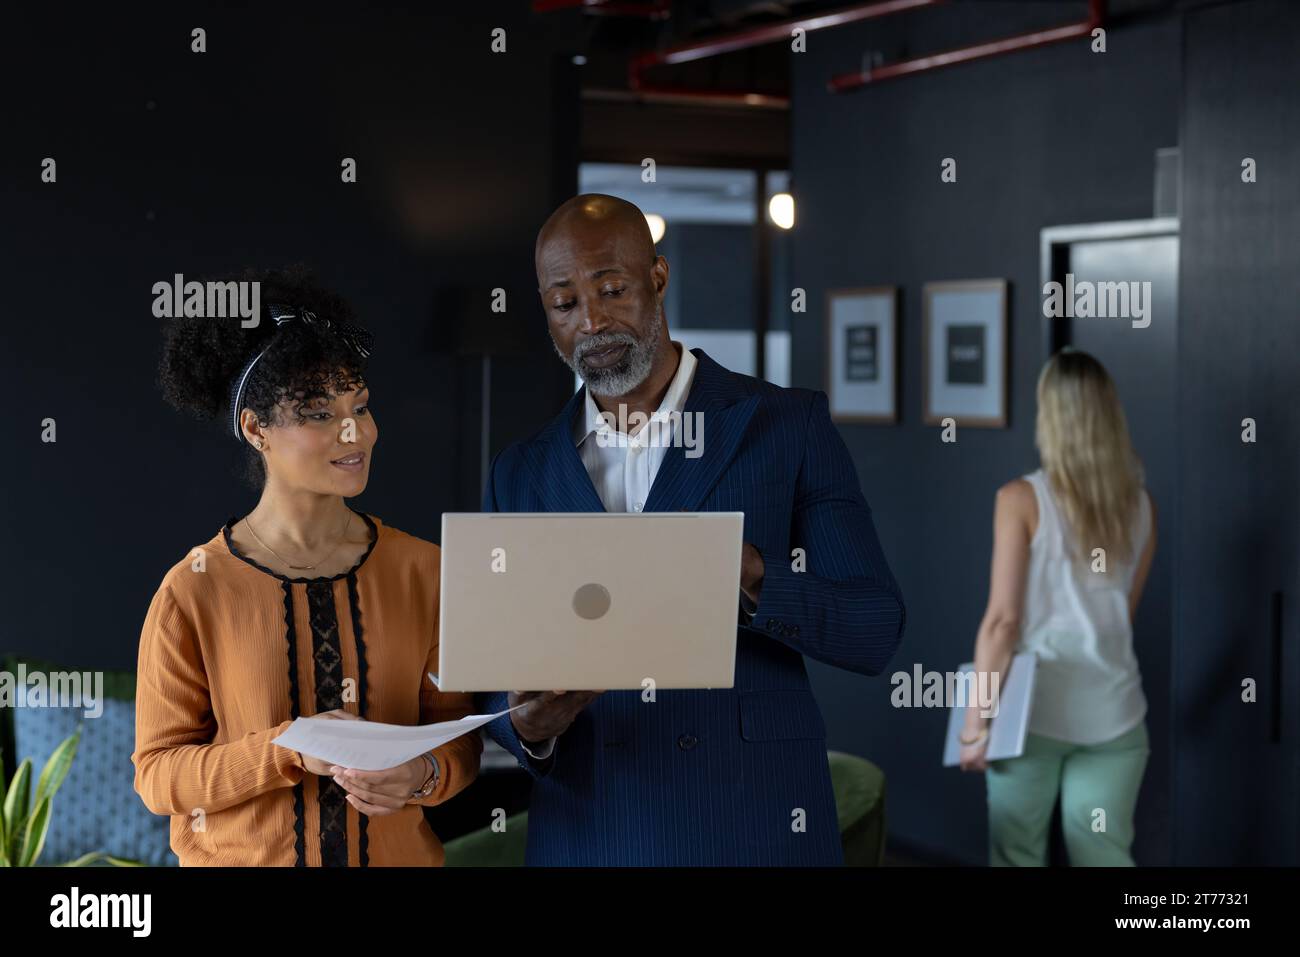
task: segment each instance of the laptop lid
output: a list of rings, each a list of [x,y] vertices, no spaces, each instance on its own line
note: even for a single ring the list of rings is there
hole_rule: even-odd
[[[652,682],[657,689],[733,687],[743,524],[742,512],[666,513],[446,513],[442,525],[440,636],[438,685],[444,691],[640,690]]]

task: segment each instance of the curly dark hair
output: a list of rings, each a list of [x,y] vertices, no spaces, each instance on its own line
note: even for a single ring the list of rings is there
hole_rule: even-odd
[[[231,384],[250,359],[265,348],[245,387],[241,405],[255,412],[261,426],[305,423],[302,407],[319,398],[346,392],[365,384],[366,361],[320,323],[289,322],[279,328],[268,316],[267,303],[278,302],[312,311],[320,320],[358,324],[352,306],[342,297],[321,287],[309,267],[296,264],[279,270],[247,269],[238,275],[207,278],[203,281],[260,282],[261,319],[256,327],[244,328],[239,318],[179,317],[164,320],[164,341],[158,383],[168,404],[199,419],[219,421],[231,437]],[[265,487],[266,474],[263,456],[245,441],[242,477],[255,491]],[[288,408],[278,405],[287,398]]]

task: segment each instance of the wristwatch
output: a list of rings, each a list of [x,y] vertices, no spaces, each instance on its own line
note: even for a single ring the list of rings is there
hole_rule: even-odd
[[[430,773],[423,785],[419,789],[412,792],[411,799],[419,799],[429,796],[437,786],[440,775],[440,769],[438,761],[431,751],[422,755],[425,758],[430,762],[431,768]]]

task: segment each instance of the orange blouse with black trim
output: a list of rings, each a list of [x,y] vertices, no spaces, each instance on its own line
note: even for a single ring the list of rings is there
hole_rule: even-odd
[[[406,726],[460,718],[473,711],[471,695],[437,692],[425,672],[437,672],[440,552],[439,547],[358,512],[372,532],[371,547],[350,571],[328,578],[288,579],[238,553],[229,539],[234,517],[215,536],[169,569],[150,605],[141,635],[136,706],[135,788],[151,811],[171,816],[171,846],[183,865],[322,866],[441,865],[444,854],[419,805],[440,804],[466,787],[477,775],[482,746],[478,733],[465,734],[434,751],[442,772],[434,792],[392,814],[370,818],[354,809],[333,779],[306,773],[299,753],[270,743],[296,718],[342,708],[372,721]]]

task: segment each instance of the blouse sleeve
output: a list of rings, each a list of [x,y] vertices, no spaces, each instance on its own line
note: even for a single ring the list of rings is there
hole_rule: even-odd
[[[483,746],[480,731],[476,730],[449,741],[432,752],[439,764],[440,776],[438,784],[428,796],[410,802],[430,806],[439,804],[454,796],[474,781],[478,774]],[[473,696],[468,693],[446,693],[438,691],[426,675],[421,681],[420,702],[420,720],[422,724],[455,720],[474,713]],[[425,666],[426,673],[438,673],[438,643],[434,639]],[[437,635],[438,622],[435,616],[434,634]]]
[[[217,730],[206,673],[193,627],[180,610],[167,584],[154,595],[143,626],[139,652],[136,705],[136,749],[131,758],[135,767],[135,789],[151,812],[162,815],[187,815],[200,808],[209,813],[223,810],[274,789],[290,787],[300,782],[305,772],[299,753],[270,743],[293,722],[289,721],[224,744],[210,743]]]

